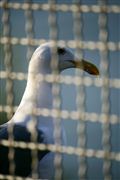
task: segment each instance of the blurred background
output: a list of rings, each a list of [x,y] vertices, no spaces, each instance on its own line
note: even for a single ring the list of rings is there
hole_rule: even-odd
[[[6,55],[5,48],[5,43],[3,38],[8,36],[18,38],[25,38],[27,37],[39,40],[43,39],[47,41],[50,40],[49,11],[43,10],[35,10],[35,11],[11,8],[6,9],[9,15],[9,34],[5,29],[5,23],[4,25],[5,18],[3,17],[4,9],[2,5],[0,7],[0,33],[1,37],[0,44],[0,70],[1,74],[7,70],[5,62]],[[107,52],[107,56],[108,70],[107,74],[111,81],[117,80],[117,85],[108,88],[109,94],[109,117],[114,115],[117,119],[117,123],[109,123],[110,139],[110,148],[111,152],[120,153],[120,57],[119,48],[111,48]],[[10,47],[11,59],[12,69],[7,71],[16,72],[20,72],[27,73],[30,57],[32,53],[38,45],[28,46],[21,43],[10,43]],[[91,12],[82,12],[82,40],[86,42],[86,43],[93,42],[97,44],[100,40],[100,32],[99,19],[100,13]],[[90,121],[91,116],[85,123],[86,147],[88,149],[99,150],[103,150],[103,144],[102,140],[103,136],[103,124],[100,120],[95,122]],[[57,22],[58,40],[63,40],[67,42],[71,40],[75,40],[74,25],[74,20],[72,11],[57,11]],[[85,112],[98,114],[98,117],[102,112],[103,103],[101,94],[102,90],[101,86],[89,85],[91,86],[85,86]],[[106,30],[108,34],[107,41],[115,43],[115,47],[118,45],[120,38],[120,16],[119,12],[110,12],[104,14],[107,19],[106,26]],[[62,110],[74,111],[77,109],[76,100],[76,86],[73,84],[61,84],[61,101]],[[86,157],[87,167],[86,177],[91,180],[104,179],[103,166],[103,159],[94,157],[90,158]],[[78,172],[78,167],[77,156],[73,155],[66,155],[64,158],[64,168],[63,175],[64,179],[79,179]],[[0,125],[8,121],[8,115],[4,108],[8,103],[8,96],[10,96],[6,91],[6,80],[2,74],[0,81]],[[63,120],[67,136],[68,146],[77,147],[77,142],[78,138],[77,133],[77,121],[71,119]],[[21,100],[26,84],[26,80],[21,80],[13,79],[13,91],[14,97],[12,102],[13,106],[18,106]],[[82,53],[84,58],[89,60],[98,66],[101,72],[101,53],[99,48],[83,48]],[[110,171],[112,179],[116,180],[120,179],[120,160],[111,160],[111,167]],[[90,7],[93,5],[99,5],[100,0],[81,0],[80,4]],[[119,8],[120,2],[119,0],[107,0],[106,3],[108,7],[115,5]],[[57,0],[56,4],[65,4],[70,5],[75,3],[75,1],[69,0]],[[75,76],[75,69],[69,69],[62,72],[62,75],[68,75]],[[44,4],[49,2],[46,0],[32,0],[32,3]],[[27,25],[27,20],[34,24],[31,28],[33,32],[29,34],[29,28]],[[9,0],[8,3],[19,3],[30,2],[30,1]],[[93,79],[95,77],[90,76],[85,72],[84,76]],[[75,49],[71,47],[71,50],[75,51]],[[105,75],[103,71],[101,74]]]

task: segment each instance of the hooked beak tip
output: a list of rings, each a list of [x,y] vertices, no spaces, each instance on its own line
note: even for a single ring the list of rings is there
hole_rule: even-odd
[[[92,75],[97,75],[95,76],[99,75],[99,71],[97,67],[93,64],[87,61],[83,60],[81,61],[75,61],[75,67],[78,68],[82,69],[88,73]]]

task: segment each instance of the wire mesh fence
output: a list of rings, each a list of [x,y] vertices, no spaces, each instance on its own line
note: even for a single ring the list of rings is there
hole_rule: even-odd
[[[4,0],[0,2],[0,8],[2,16],[2,26],[0,43],[3,48],[4,55],[2,55],[0,77],[1,75],[1,89],[3,89],[5,86],[5,95],[6,103],[4,99],[0,105],[1,121],[3,121],[2,113],[7,114],[6,122],[11,118],[19,106],[15,104],[15,96],[14,85],[15,81],[22,82],[27,81],[28,75],[25,71],[21,72],[16,71],[12,61],[13,57],[12,46],[20,46],[27,49],[26,54],[26,59],[29,61],[33,53],[35,47],[40,45],[43,43],[48,42],[48,38],[35,38],[35,16],[33,15],[35,11],[49,12],[48,20],[49,38],[53,44],[52,51],[52,59],[51,61],[52,73],[48,74],[40,73],[35,76],[36,83],[46,82],[52,84],[53,108],[39,107],[35,106],[29,114],[32,117],[29,125],[27,127],[31,134],[31,142],[15,141],[13,136],[14,122],[10,127],[8,123],[8,140],[0,140],[0,145],[2,145],[9,148],[8,158],[10,163],[9,170],[9,174],[0,174],[0,179],[25,179],[16,175],[15,174],[15,165],[14,158],[15,152],[14,148],[29,149],[32,151],[32,164],[31,162],[32,171],[26,179],[39,179],[39,174],[36,165],[38,163],[37,154],[37,150],[48,150],[55,154],[53,167],[54,169],[54,175],[52,175],[52,179],[92,179],[115,179],[119,179],[120,175],[119,171],[120,167],[120,145],[119,141],[120,137],[119,131],[120,125],[120,116],[119,103],[120,95],[119,91],[120,89],[119,68],[120,64],[118,61],[118,72],[116,77],[112,77],[112,72],[109,71],[110,62],[109,59],[111,52],[117,54],[120,49],[120,43],[118,39],[115,41],[109,38],[109,28],[108,23],[110,14],[118,16],[120,11],[119,3],[110,4],[110,2],[104,1],[99,1],[95,4],[84,4],[81,0],[70,1],[66,3],[62,1],[49,0],[48,2],[43,1],[39,2],[28,0],[23,1],[25,2],[11,1]],[[83,72],[76,71],[75,75],[67,75],[59,74],[58,65],[57,46],[66,47],[75,49],[75,53],[82,59],[86,50],[99,52],[100,59],[100,75],[97,79],[90,76],[84,76]],[[36,125],[39,126],[38,122],[36,121],[38,117],[41,117],[53,119],[54,128],[53,131],[55,144],[38,143],[37,138]],[[59,38],[58,17],[58,12],[66,13],[68,12],[72,14],[73,20],[73,31],[74,36],[73,40],[69,39],[65,40]],[[62,84],[75,86],[76,90],[76,110],[67,110],[61,108],[62,101],[61,100],[60,88]],[[98,26],[98,40],[85,40],[84,35],[84,14],[91,14],[97,16]],[[75,134],[76,144],[75,146],[70,144],[66,145],[62,144],[61,136],[61,121],[69,121],[67,120],[77,122]],[[100,97],[101,110],[97,112],[88,112],[86,106],[86,94],[85,89],[90,87],[98,88],[101,92]],[[88,139],[87,134],[87,123],[99,123],[101,130],[101,144],[100,148],[89,148],[87,143]],[[11,15],[12,11],[24,13],[25,24],[25,30],[26,36],[24,37],[15,36],[12,30],[11,21]],[[77,158],[76,174],[72,177],[65,173],[63,154],[69,155],[75,155]],[[102,177],[94,176],[94,169],[90,172],[90,166],[88,162],[91,157],[102,161]],[[118,91],[118,98],[117,96],[118,103],[116,109],[118,109],[117,113],[112,113],[110,108],[116,104],[110,101],[111,90]],[[114,125],[118,127],[117,132],[117,141],[113,135],[114,133],[112,129]],[[26,109],[22,109],[21,119],[26,112]],[[116,142],[115,151],[113,147],[114,141]],[[3,94],[2,90],[1,91],[1,100]],[[3,81],[7,84],[3,85]],[[98,104],[97,101],[95,107]],[[66,166],[68,166],[69,160]],[[93,173],[92,177],[90,173]]]

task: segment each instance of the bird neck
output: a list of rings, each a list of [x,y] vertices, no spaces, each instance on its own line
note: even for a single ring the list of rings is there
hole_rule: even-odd
[[[27,84],[23,97],[19,106],[15,114],[12,119],[13,119],[14,122],[20,122],[25,121],[25,117],[30,117],[32,113],[35,108],[45,108],[52,109],[53,100],[52,99],[52,85],[49,83],[41,81],[43,82],[41,82],[33,78],[28,77],[28,81]]]
[[[32,108],[52,108],[52,85],[49,83],[42,81],[43,82],[39,82],[34,79],[32,80],[30,79],[27,84],[26,89],[21,102],[20,105],[20,106],[24,106],[30,104]]]

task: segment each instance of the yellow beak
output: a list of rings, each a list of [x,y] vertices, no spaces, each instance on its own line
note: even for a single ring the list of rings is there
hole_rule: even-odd
[[[99,75],[99,71],[97,67],[93,64],[85,60],[81,60],[83,61],[73,61],[74,64],[76,68],[78,68],[82,69],[90,74],[95,75]]]

